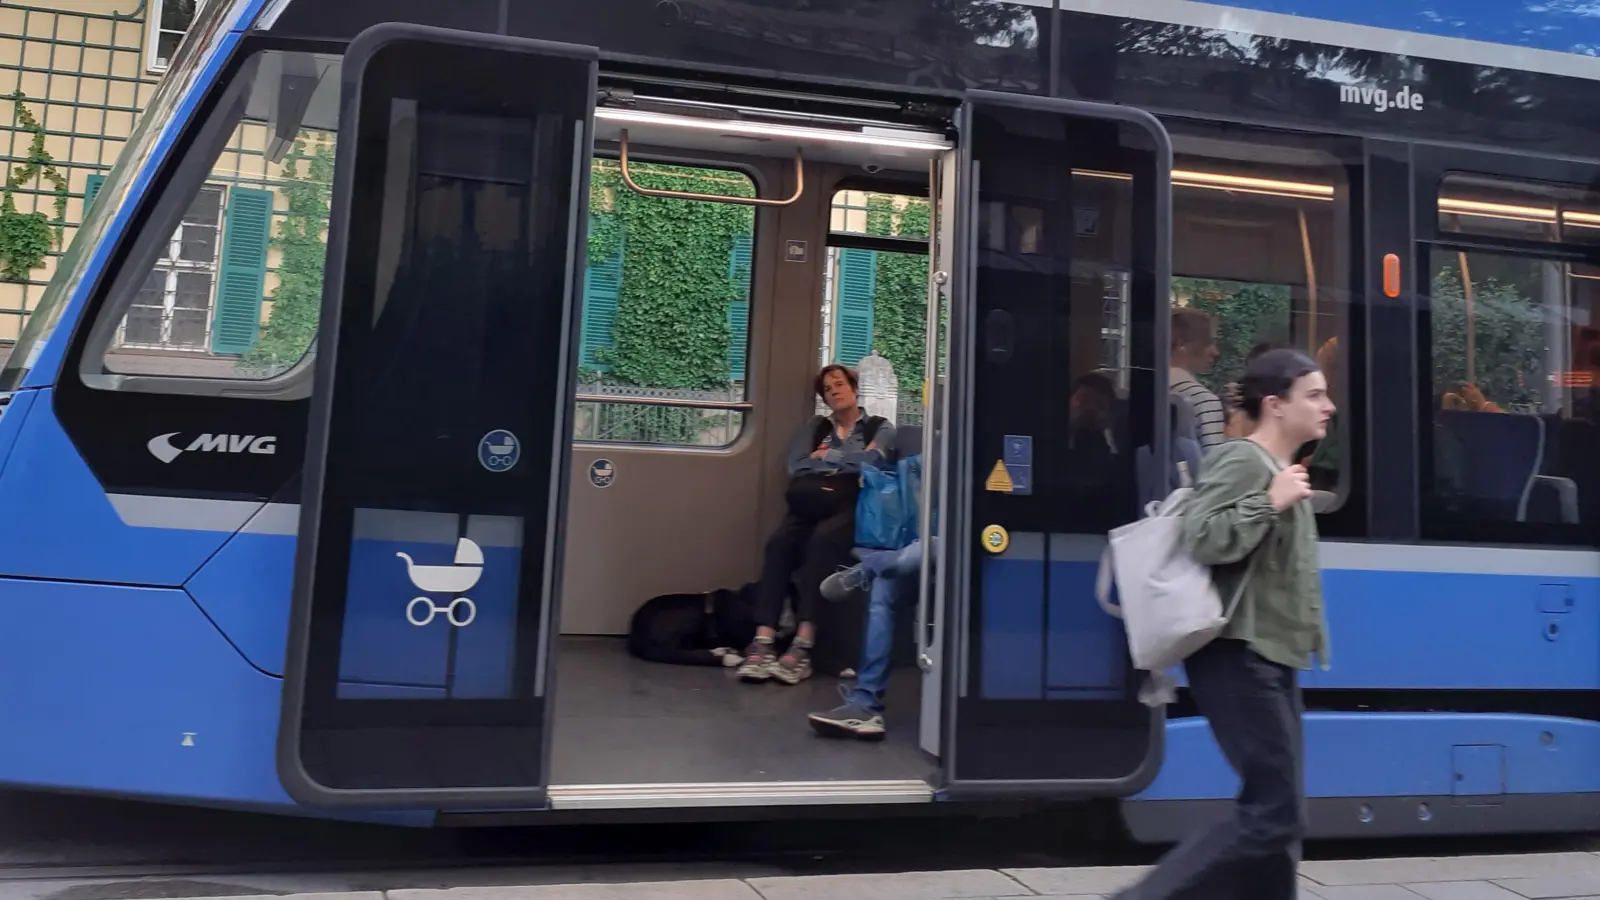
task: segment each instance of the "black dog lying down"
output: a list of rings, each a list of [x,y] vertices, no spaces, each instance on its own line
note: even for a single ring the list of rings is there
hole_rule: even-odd
[[[756,586],[751,584],[736,590],[720,589],[704,593],[662,595],[647,601],[632,616],[627,642],[629,652],[640,659],[677,665],[736,666],[742,661],[742,653],[754,638],[757,628],[753,613]]]

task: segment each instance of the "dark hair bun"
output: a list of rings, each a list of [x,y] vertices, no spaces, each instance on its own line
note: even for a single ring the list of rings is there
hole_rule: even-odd
[[[1280,348],[1266,351],[1249,362],[1244,375],[1239,382],[1242,409],[1251,420],[1259,421],[1264,399],[1270,396],[1286,398],[1297,380],[1320,370],[1317,363],[1305,353],[1294,349]]]

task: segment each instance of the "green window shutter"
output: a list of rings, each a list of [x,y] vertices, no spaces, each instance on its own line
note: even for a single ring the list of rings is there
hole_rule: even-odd
[[[729,304],[730,345],[729,350],[730,370],[729,377],[731,381],[740,382],[746,380],[748,344],[750,279],[752,268],[752,235],[737,235],[734,240],[730,256],[729,274],[739,294]]]
[[[216,301],[211,340],[212,352],[224,354],[242,354],[253,348],[258,338],[275,193],[269,190],[233,187],[228,192],[216,293]]]
[[[88,211],[106,179],[106,175],[92,174],[86,177],[83,211],[86,219]]]
[[[624,251],[623,242],[620,236],[615,252],[607,258],[597,260],[591,257],[586,268],[580,341],[579,365],[604,371],[610,367],[595,360],[596,351],[613,347],[615,323],[617,319],[623,273]]]
[[[835,278],[837,282],[837,315],[835,361],[853,367],[865,356],[871,353],[874,334],[874,303],[876,267],[876,251],[848,248],[840,250]]]

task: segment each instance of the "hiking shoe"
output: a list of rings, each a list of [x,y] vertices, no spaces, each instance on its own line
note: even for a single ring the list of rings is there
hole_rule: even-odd
[[[812,676],[813,668],[809,653],[811,642],[796,639],[771,669],[771,676],[786,684],[795,685]]]
[[[826,577],[819,586],[819,590],[823,597],[831,602],[840,602],[859,592],[866,591],[871,579],[860,564],[837,571]]]
[[[887,733],[883,716],[861,708],[847,699],[845,704],[826,712],[812,713],[807,717],[814,731],[820,735],[830,737],[852,737],[862,740],[882,740]]]
[[[754,683],[765,682],[772,677],[777,660],[772,639],[758,637],[745,649],[743,662],[738,668],[736,674],[743,681]]]

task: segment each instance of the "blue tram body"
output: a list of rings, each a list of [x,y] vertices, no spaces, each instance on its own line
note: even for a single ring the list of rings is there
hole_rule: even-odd
[[[231,102],[226,87],[261,54],[336,62],[348,41],[384,20],[598,47],[598,72],[652,86],[682,80],[684,97],[727,83],[807,95],[848,97],[858,110],[900,95],[903,113],[958,107],[974,90],[1148,108],[1179,140],[1172,182],[1204,185],[1185,165],[1185,135],[1264,136],[1261,177],[1322,197],[1281,170],[1320,154],[1337,213],[1346,419],[1338,508],[1321,517],[1333,667],[1307,673],[1307,786],[1319,835],[1381,835],[1588,829],[1600,810],[1600,565],[1583,456],[1577,381],[1561,379],[1589,365],[1574,343],[1539,360],[1553,392],[1502,415],[1541,424],[1484,433],[1432,412],[1448,389],[1429,374],[1437,254],[1497,253],[1547,264],[1545,305],[1565,318],[1534,320],[1553,346],[1588,328],[1587,267],[1597,254],[1580,229],[1600,168],[1592,143],[1600,22],[1572,8],[1506,11],[1468,0],[1403,12],[1373,4],[1145,0],[1112,10],[1096,3],[959,4],[950,24],[912,0],[597,2],[576,10],[517,0],[451,3],[234,0],[203,12],[107,180],[0,378],[0,598],[13,612],[0,638],[0,699],[9,726],[0,737],[0,781],[19,786],[423,824],[461,810],[917,801],[974,797],[1115,797],[1136,837],[1168,839],[1231,798],[1235,782],[1194,710],[1180,703],[1152,721],[1134,701],[1119,626],[1089,601],[1102,541],[1092,516],[1063,530],[1046,507],[995,507],[1016,489],[985,489],[995,412],[1028,405],[984,398],[983,285],[1006,284],[1002,265],[974,274],[951,336],[953,438],[949,540],[1017,512],[1003,551],[955,553],[943,591],[924,582],[930,608],[943,607],[936,723],[921,745],[937,771],[906,778],[803,778],[718,791],[567,783],[549,775],[482,784],[483,793],[375,796],[360,813],[285,780],[285,671],[317,621],[296,578],[297,537],[306,525],[302,460],[317,458],[310,374],[287,395],[161,388],[165,372],[90,370],[96,340],[165,195],[192,189],[192,151]],[[496,700],[519,678],[516,598],[538,588],[498,574],[478,588],[487,628],[479,640],[392,623],[351,595],[332,693],[340,701]],[[461,531],[381,522],[363,536],[359,508],[352,541],[368,540],[377,571],[397,550],[441,564]],[[1554,234],[1463,226],[1476,202],[1531,209],[1568,185],[1573,199],[1552,200]],[[186,483],[144,454],[149,440],[220,436]],[[305,108],[331,102],[343,126],[356,81],[307,78]],[[1159,310],[1127,325],[1148,330],[1148,370],[1166,368],[1163,284]],[[585,471],[604,441],[579,439],[556,450],[551,471]],[[773,328],[751,335],[770,366],[807,369]],[[785,265],[763,248],[795,232],[793,221],[760,219],[756,270]],[[1458,172],[1496,180],[1484,200],[1460,200],[1440,187]],[[491,562],[537,544],[528,530],[508,541],[480,540]],[[1376,108],[1370,87],[1427,97],[1416,109]],[[744,407],[748,428],[781,436],[788,420]],[[974,18],[1011,15],[1005,34],[979,34]],[[954,114],[952,153],[981,128]],[[362,597],[405,592],[399,570],[368,578],[397,580]],[[698,145],[670,162],[703,160],[714,151]],[[1447,446],[1462,460],[1445,490]],[[1222,182],[1227,191],[1264,191],[1259,182]],[[1516,470],[1508,480],[1485,467],[1491,457]],[[402,773],[375,789],[418,788]],[[1100,735],[1106,752],[1069,750]],[[564,682],[552,662],[539,681]],[[772,275],[757,294],[786,289]]]

